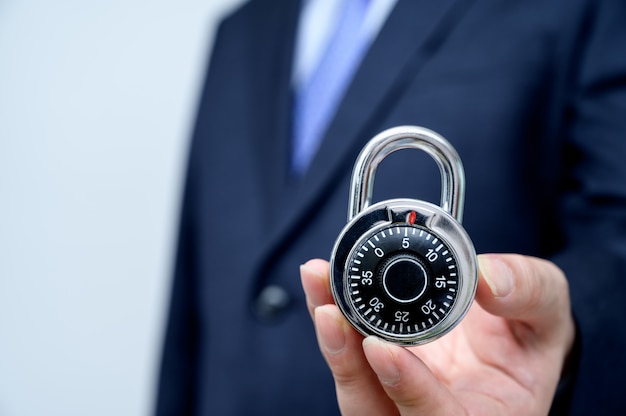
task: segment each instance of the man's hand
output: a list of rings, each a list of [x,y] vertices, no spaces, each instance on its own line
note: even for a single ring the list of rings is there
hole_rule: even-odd
[[[301,267],[301,275],[309,309],[314,322],[320,348],[334,376],[339,407],[344,415],[534,415],[544,415],[548,413],[564,363],[573,344],[575,329],[571,314],[567,281],[561,270],[548,261],[516,255],[480,255],[479,260],[479,279],[475,302],[462,322],[448,334],[436,341],[422,346],[407,348],[399,347],[370,336],[365,339],[350,326],[333,301],[329,284],[329,264],[322,260],[311,260]]]

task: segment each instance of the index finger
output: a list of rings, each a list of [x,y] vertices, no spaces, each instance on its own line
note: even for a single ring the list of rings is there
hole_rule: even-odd
[[[314,311],[316,307],[334,303],[330,287],[330,271],[328,262],[320,259],[313,259],[300,266],[301,281],[305,294],[309,313],[314,321]]]

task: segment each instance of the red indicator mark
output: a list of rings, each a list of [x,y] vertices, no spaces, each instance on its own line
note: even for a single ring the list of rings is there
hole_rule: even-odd
[[[416,213],[415,211],[411,211],[408,216],[407,222],[411,225],[414,225],[416,218]]]

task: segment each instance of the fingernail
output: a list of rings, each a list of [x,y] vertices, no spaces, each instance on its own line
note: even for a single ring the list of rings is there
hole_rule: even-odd
[[[316,318],[319,334],[320,342],[325,351],[331,354],[338,354],[344,350],[346,343],[346,339],[343,324],[334,313],[326,310],[324,306],[315,309]],[[321,319],[328,321],[321,324]],[[321,318],[323,314],[325,317]]]
[[[480,272],[488,285],[489,286],[494,297],[505,297],[510,294],[513,288],[513,277],[510,269],[506,263],[494,257],[488,256],[489,257],[481,256],[478,260]]]
[[[363,346],[364,350],[369,350],[373,353],[368,355],[370,365],[377,375],[381,382],[389,386],[394,386],[398,384],[400,380],[400,372],[394,360],[388,344],[387,344],[375,336],[369,336],[363,340]]]
[[[318,277],[324,277],[324,274],[315,268],[311,267],[306,264],[302,264],[301,266],[300,264],[300,270],[301,274],[304,270],[307,273],[312,274]]]

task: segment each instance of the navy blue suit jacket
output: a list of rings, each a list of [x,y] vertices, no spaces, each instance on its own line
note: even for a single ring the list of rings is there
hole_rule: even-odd
[[[615,414],[626,410],[624,383],[626,364],[626,2],[622,0],[400,0],[359,68],[308,172],[301,179],[290,176],[292,97],[290,81],[299,2],[292,0],[253,0],[225,20],[219,29],[197,117],[184,196],[179,247],[159,386],[158,415],[277,415],[329,415],[337,412],[332,376],[320,355],[300,284],[298,266],[311,257],[327,258],[346,217],[350,171],[357,153],[369,138],[386,128],[398,125],[419,125],[437,131],[453,143],[465,163],[467,185],[464,224],[479,252],[512,252],[549,258],[562,267],[567,275],[582,348],[573,362],[571,414]],[[408,196],[439,202],[439,173],[434,162],[418,151],[397,152],[381,163],[376,179],[374,200]],[[269,285],[282,296],[259,297]]]

